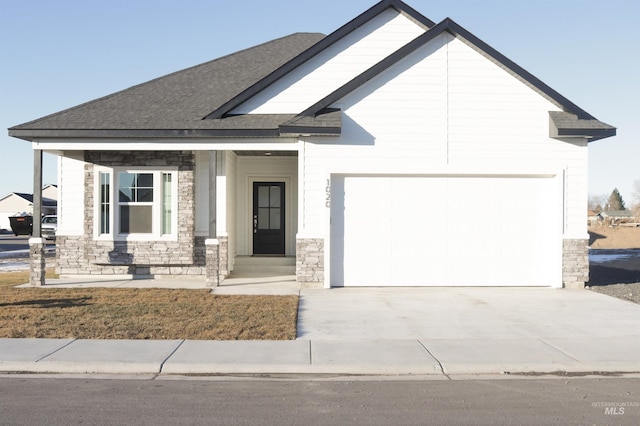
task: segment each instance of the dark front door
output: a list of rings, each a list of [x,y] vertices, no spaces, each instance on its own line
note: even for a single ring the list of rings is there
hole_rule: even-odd
[[[253,254],[258,255],[285,255],[285,201],[284,182],[254,182],[253,187]]]

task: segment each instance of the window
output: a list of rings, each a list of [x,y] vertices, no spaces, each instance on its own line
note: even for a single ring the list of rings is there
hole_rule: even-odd
[[[175,238],[176,234],[175,226],[177,222],[174,216],[177,210],[176,183],[177,172],[173,170],[145,170],[114,169],[107,171],[101,171],[97,173],[98,192],[96,210],[99,220],[96,226],[98,236],[103,238],[132,239],[138,238],[151,239]]]

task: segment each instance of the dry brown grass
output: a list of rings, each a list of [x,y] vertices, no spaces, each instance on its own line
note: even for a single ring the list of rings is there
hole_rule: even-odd
[[[58,289],[48,288],[15,288],[11,285],[25,282],[24,278],[14,272],[0,274],[0,337],[21,338],[141,339],[248,340],[280,340],[295,339],[298,296],[234,296],[212,295],[209,290],[134,289],[93,288]]]

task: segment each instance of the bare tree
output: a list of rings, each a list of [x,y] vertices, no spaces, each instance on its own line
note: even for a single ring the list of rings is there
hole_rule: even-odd
[[[607,200],[607,196],[605,195],[589,195],[588,202],[588,209],[597,213],[601,212],[603,209]]]

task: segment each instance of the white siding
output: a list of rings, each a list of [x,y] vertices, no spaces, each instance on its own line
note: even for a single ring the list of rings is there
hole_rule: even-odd
[[[422,28],[393,9],[389,9],[334,44],[282,79],[272,85],[259,94],[235,109],[232,113],[299,113],[349,81],[424,32]]]
[[[196,151],[196,166],[195,170],[196,180],[196,187],[195,191],[196,201],[196,216],[195,220],[196,228],[196,235],[203,236],[208,236],[209,216],[209,151]],[[226,151],[217,151],[217,179],[216,228],[218,236],[227,236],[228,232],[227,225],[227,188]]]
[[[195,235],[200,236],[208,236],[208,216],[209,208],[208,203],[209,197],[208,193],[209,189],[209,168],[208,164],[209,158],[208,151],[196,151],[195,156]]]
[[[226,151],[225,156],[226,193],[226,229],[228,237],[228,266],[230,272],[234,267],[235,257],[237,254],[237,195],[237,156],[231,151]]]
[[[303,174],[305,206],[300,227],[303,234],[323,236],[329,240],[325,255],[334,267],[336,256],[347,256],[332,244],[330,231],[338,215],[325,205],[327,180],[337,176],[416,176],[442,179],[463,178],[454,199],[448,198],[446,213],[458,222],[463,221],[465,212],[497,208],[498,200],[478,198],[478,194],[494,194],[479,191],[485,183],[503,179],[513,202],[532,210],[531,214],[519,213],[526,218],[538,218],[540,214],[550,215],[550,231],[544,228],[544,222],[536,219],[534,232],[554,241],[545,251],[554,254],[541,262],[553,262],[553,273],[545,279],[532,270],[522,282],[557,286],[560,282],[560,245],[556,243],[562,238],[586,238],[586,143],[566,143],[549,138],[549,111],[559,110],[557,106],[530,87],[466,44],[445,33],[439,36],[334,105],[343,109],[343,133],[338,139],[310,138],[304,142]],[[391,264],[400,265],[416,247],[410,246],[409,251],[396,249],[384,254],[385,246],[377,252]],[[422,225],[424,221],[409,217],[396,223],[396,230],[387,234],[392,236],[400,232],[410,233]],[[386,198],[375,190],[360,194],[360,203],[378,206]],[[517,247],[517,239],[503,247],[493,247],[508,254],[512,247],[523,251],[532,240],[523,230],[524,247]],[[510,234],[500,230],[494,235],[475,234],[479,238],[509,241]],[[531,188],[525,176],[536,176],[543,180]],[[437,212],[437,198],[434,194],[427,204]],[[507,222],[513,215],[499,213],[500,223]],[[401,241],[390,236],[380,244]],[[448,227],[445,231],[459,237],[463,235]],[[535,206],[525,202],[531,196],[536,202]],[[364,223],[352,220],[350,226],[358,226]],[[491,276],[491,270],[483,270],[484,276]],[[355,245],[350,253],[363,249]],[[465,281],[463,276],[459,281],[447,279],[450,283]],[[327,279],[334,275],[329,269]]]
[[[58,216],[58,222],[57,235],[72,236],[80,236],[84,234],[85,213],[84,196],[85,187],[84,170],[85,163],[82,159],[82,152],[75,153],[65,153],[61,159],[59,171],[59,185]]]
[[[337,103],[343,110],[343,134],[335,140],[309,139],[305,145],[304,180],[305,209],[301,226],[305,233],[326,235],[328,224],[328,209],[324,206],[326,181],[332,173],[389,174],[540,174],[563,176],[566,187],[558,196],[563,197],[565,238],[582,238],[586,237],[584,211],[586,207],[586,145],[568,143],[549,138],[549,111],[559,109],[531,88],[467,45],[448,34],[443,34]]]

